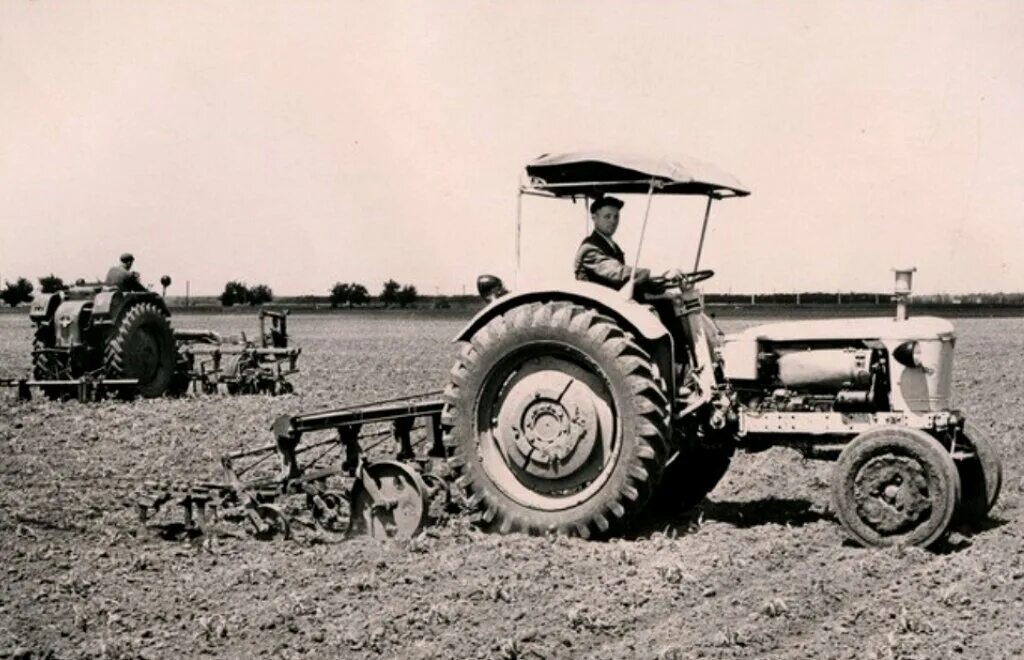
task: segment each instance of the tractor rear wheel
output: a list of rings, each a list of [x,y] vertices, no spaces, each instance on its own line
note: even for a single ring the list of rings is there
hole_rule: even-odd
[[[138,380],[138,391],[145,399],[162,396],[170,388],[175,372],[176,358],[173,334],[168,320],[155,305],[148,303],[139,303],[128,310],[122,317],[113,331],[105,352],[106,374],[108,378],[126,378]]]
[[[895,426],[886,426],[867,431],[856,437],[844,448],[834,469],[832,480],[833,505],[841,522],[856,541],[866,546],[916,545],[926,547],[943,537],[960,503],[961,495],[960,479],[954,462],[948,451],[934,438],[921,430]]]
[[[456,482],[466,493],[470,507],[481,508],[484,523],[500,532],[555,533],[584,536],[609,533],[643,508],[660,478],[666,455],[669,411],[656,364],[634,339],[612,319],[581,306],[566,302],[524,304],[496,317],[476,333],[455,364],[444,397],[445,440]]]

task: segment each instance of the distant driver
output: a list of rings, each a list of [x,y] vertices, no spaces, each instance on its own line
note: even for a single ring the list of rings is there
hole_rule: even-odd
[[[123,291],[146,291],[139,280],[139,274],[131,270],[134,260],[133,254],[125,253],[120,256],[120,264],[114,266],[109,269],[104,283],[107,286],[113,286]]]

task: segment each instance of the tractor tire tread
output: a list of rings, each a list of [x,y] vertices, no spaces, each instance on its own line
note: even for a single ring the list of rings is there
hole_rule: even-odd
[[[501,532],[518,531],[533,534],[559,533],[577,536],[605,535],[619,531],[649,500],[660,479],[667,454],[669,414],[666,395],[657,388],[660,378],[657,367],[632,336],[612,319],[576,304],[561,301],[552,303],[535,302],[516,307],[490,320],[463,349],[451,371],[451,379],[443,394],[442,426],[449,465],[467,503],[482,511],[482,521]],[[629,407],[633,420],[628,439],[620,437],[623,454],[613,469],[608,483],[587,502],[552,516],[520,505],[506,496],[478,468],[475,400],[477,393],[469,389],[484,382],[486,376],[476,370],[486,369],[492,358],[488,354],[506,344],[515,344],[517,334],[538,328],[573,338],[586,345],[585,352],[605,359],[617,373],[606,376],[618,381],[625,400],[617,403]]]
[[[104,351],[105,372],[107,377],[116,378],[124,376],[130,376],[126,356],[129,340],[144,324],[153,324],[161,336],[162,345],[157,348],[162,352],[158,375],[154,377],[150,383],[139,383],[139,392],[146,398],[154,398],[162,395],[170,389],[176,369],[175,348],[173,334],[168,319],[155,304],[147,302],[140,302],[128,309],[122,316],[113,330]]]

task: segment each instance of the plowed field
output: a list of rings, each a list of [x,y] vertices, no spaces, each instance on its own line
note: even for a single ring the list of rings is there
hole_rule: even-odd
[[[336,657],[341,658],[1007,658],[1024,656],[1024,515],[1021,446],[1024,435],[1024,319],[957,319],[956,403],[989,432],[1004,459],[1004,493],[985,529],[957,531],[939,550],[863,550],[847,543],[829,508],[829,463],[807,462],[784,448],[741,457],[709,499],[690,514],[642,519],[628,537],[604,542],[482,534],[466,519],[454,518],[409,542],[380,542],[363,538],[330,544],[302,534],[294,541],[261,542],[247,537],[169,540],[139,527],[128,499],[137,484],[152,478],[206,479],[216,475],[218,455],[272,440],[268,427],[275,416],[441,388],[453,357],[458,320],[371,313],[292,317],[290,329],[303,350],[295,395],[276,398],[220,396],[90,404],[15,401],[12,392],[0,393],[0,658]],[[0,363],[6,375],[28,371],[31,330],[26,317],[0,314]],[[254,331],[255,321],[243,316],[176,316],[175,326]],[[730,320],[727,331],[750,323]]]

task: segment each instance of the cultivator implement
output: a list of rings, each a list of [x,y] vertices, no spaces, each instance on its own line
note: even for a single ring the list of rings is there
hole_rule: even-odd
[[[450,495],[441,474],[445,452],[441,439],[441,401],[426,398],[436,392],[358,407],[277,418],[273,425],[275,442],[252,449],[228,454],[221,459],[221,481],[191,483],[147,482],[135,501],[141,521],[148,522],[166,505],[178,505],[184,512],[184,529],[207,533],[223,523],[242,523],[257,539],[288,538],[298,526],[341,537],[362,533],[379,538],[409,538],[420,532],[435,504],[450,504]],[[307,434],[329,432],[334,435],[303,444]],[[394,459],[385,458],[381,445],[390,445]],[[418,446],[429,443],[427,452],[417,452]],[[276,472],[270,459],[276,458]]]
[[[293,388],[286,378],[297,372],[297,361],[302,349],[288,346],[287,313],[260,310],[260,345],[247,340],[244,333],[240,339],[229,341],[213,330],[174,330],[174,339],[177,347],[180,378],[187,378],[189,386],[194,392],[215,393],[222,389],[229,394],[283,394],[292,392]]]

